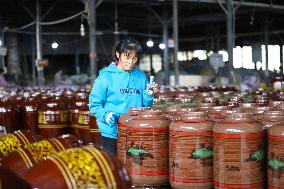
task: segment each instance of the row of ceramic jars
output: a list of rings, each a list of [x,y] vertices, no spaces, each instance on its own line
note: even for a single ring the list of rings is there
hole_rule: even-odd
[[[240,113],[241,110],[224,110],[226,114],[217,121],[215,119],[215,126],[213,127],[212,119],[208,119],[205,112],[197,112],[187,113],[192,109],[188,108],[188,111],[181,116],[171,108],[171,115],[165,113],[163,115],[172,119],[169,131],[169,163],[170,179],[171,185],[175,188],[211,188],[213,185],[213,176],[212,167],[214,162],[214,184],[216,188],[234,188],[238,187],[255,188],[261,188],[266,184],[262,173],[264,173],[263,167],[265,144],[261,125],[255,121],[249,113]],[[145,115],[141,116],[141,112],[130,113],[120,117],[118,141],[118,152],[120,160],[125,164],[132,176],[134,184],[139,185],[145,184],[153,186],[166,184],[162,174],[165,173],[161,165],[164,159],[159,156],[153,156],[156,143],[162,146],[156,134],[155,128],[150,124],[156,119],[164,120],[161,116],[155,115],[154,111],[142,110]],[[263,128],[267,128],[283,119],[283,115],[278,111],[266,112],[266,119],[263,119]],[[222,108],[218,107],[211,111],[214,119],[218,111]],[[165,146],[168,143],[166,136],[162,142]],[[155,126],[160,127],[159,130],[163,130],[163,126],[156,123]],[[147,137],[152,140],[152,144],[147,142]],[[242,180],[242,175],[247,175],[247,178]],[[153,163],[153,159],[157,159],[160,161]],[[165,153],[158,151],[160,155]],[[157,181],[157,173],[160,174]],[[211,150],[214,145],[214,152]],[[154,182],[147,182],[148,179]],[[234,149],[229,148],[234,145]],[[163,146],[163,150],[168,149]],[[214,160],[212,158],[214,153]]]

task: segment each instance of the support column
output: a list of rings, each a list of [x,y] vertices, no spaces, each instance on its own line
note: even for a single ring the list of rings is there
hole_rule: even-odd
[[[76,45],[75,52],[75,68],[76,74],[80,74],[80,70],[79,57],[80,56],[78,51],[78,47],[77,49],[78,45]]]
[[[96,9],[95,4],[96,4],[96,0],[88,0],[88,4],[89,28],[89,48],[90,70],[90,75],[91,79],[95,79],[96,78],[97,68],[96,60],[97,56],[96,47],[96,21],[95,17],[96,13]]]
[[[234,41],[233,24],[233,1],[231,0],[227,0],[227,11],[226,15],[227,31],[227,47],[228,57],[229,69],[233,84],[236,84],[235,75],[234,76],[233,59],[233,55]]]
[[[281,43],[279,44],[280,48],[280,66],[282,70],[280,70],[280,74],[283,75],[283,44]]]
[[[37,61],[41,60],[42,58],[42,29],[39,23],[41,20],[41,9],[40,0],[37,0],[36,3],[36,49]],[[43,67],[37,66],[38,79],[38,83],[40,86],[44,85],[44,71]]]
[[[175,85],[179,85],[179,70],[178,53],[179,49],[178,42],[179,38],[178,37],[178,0],[173,0],[173,25],[174,43],[174,63],[175,81]]]
[[[169,57],[168,39],[168,25],[167,18],[168,20],[167,9],[165,5],[163,8],[163,24],[162,22],[163,28],[163,42],[165,45],[165,47],[163,51],[163,64],[165,76],[165,84],[168,85],[169,83],[169,79],[170,75],[169,70],[169,60],[168,55]]]
[[[32,79],[33,87],[36,83],[36,71],[35,58],[36,60],[35,53],[35,41],[33,37],[32,40],[32,50],[31,54],[32,64]]]
[[[266,64],[265,71],[266,69],[265,74],[265,76],[268,77],[269,75],[268,69],[269,61],[268,57],[269,57],[268,47],[269,43],[269,27],[268,18],[266,15],[264,23],[264,36],[265,52],[265,56]]]
[[[117,42],[119,40],[118,27],[118,5],[119,4],[115,3],[115,7],[114,22],[114,42]]]

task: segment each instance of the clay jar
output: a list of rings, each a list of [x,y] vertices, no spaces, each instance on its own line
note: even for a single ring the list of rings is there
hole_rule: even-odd
[[[272,111],[274,108],[275,107],[264,106],[260,106],[255,108],[254,108],[252,112],[253,112],[253,119],[258,120],[256,121],[260,121],[263,117],[263,114],[268,111]]]
[[[79,137],[85,145],[86,144],[90,142],[90,135],[89,131],[90,127],[90,115],[88,103],[84,98],[84,100],[80,100],[75,102],[75,106],[73,106],[72,110],[69,110],[69,118],[71,133],[73,133]]]
[[[284,112],[282,111],[278,111],[274,110],[276,111],[268,111],[264,112],[262,119],[260,119],[262,125],[264,130],[265,130],[265,133],[268,128],[269,128],[281,121],[284,121]]]
[[[227,106],[214,106],[212,107],[211,107],[208,113],[209,118],[214,121],[217,122],[218,122],[224,119],[225,118],[221,115],[222,111],[227,110],[230,108]]]
[[[134,186],[143,186],[143,185],[152,187],[155,186],[168,185],[168,144],[169,124],[169,120],[159,115],[149,114],[144,114],[135,119],[129,121],[128,124],[127,149],[127,167],[128,171],[131,176]]]
[[[77,138],[73,135],[63,135],[62,137],[45,140],[38,141],[20,148],[18,150],[11,153],[1,161],[1,171],[6,172],[12,172],[20,177],[21,177],[36,163],[50,155],[54,154],[72,147],[78,146]],[[4,179],[1,179],[2,183],[1,183],[3,188],[10,188],[13,183],[13,177],[8,177]]]
[[[18,109],[13,101],[9,98],[4,96],[0,96],[0,126],[4,127],[6,132],[9,133],[10,133],[18,129],[20,129],[19,126],[19,121],[18,123],[19,118]]]
[[[170,176],[169,178],[171,186],[175,189],[185,189],[189,188],[194,189],[211,189],[213,185],[213,162],[212,158],[213,154],[212,147],[213,147],[212,140],[212,132],[213,122],[209,120],[204,112],[190,112],[187,114],[183,115],[178,119],[174,120],[170,125],[169,150],[169,164]]]
[[[253,188],[264,189],[264,179],[263,175],[264,169],[263,162],[264,158],[263,143],[263,134],[261,125],[255,122],[248,113],[234,113],[229,116],[222,122],[215,124],[213,128],[213,145],[214,185],[215,188],[244,188],[248,189]]]
[[[281,122],[277,124],[268,129],[268,185],[269,189],[284,189],[284,152],[283,148],[284,144],[284,122]]]
[[[90,138],[90,142],[94,144],[95,146],[100,147],[102,146],[102,137],[99,131],[99,130],[96,117],[94,115],[90,115],[89,120],[90,118],[90,125],[89,130]]]
[[[131,189],[131,183],[130,178],[126,171],[115,157],[110,155],[107,153],[90,146],[84,146],[86,147],[68,149],[55,155],[48,157],[47,160],[42,161],[32,167],[25,175],[25,180],[30,186],[26,188],[57,189],[82,188],[125,189]]]
[[[118,156],[117,157],[124,166],[126,165],[126,151],[127,129],[127,124],[130,120],[135,118],[144,111],[149,110],[151,109],[148,107],[130,107],[129,109],[129,113],[124,114],[119,117],[118,122],[118,129],[117,148],[117,152]],[[161,112],[157,110],[156,110],[152,110],[152,112]]]
[[[68,125],[67,124],[67,119],[68,113],[63,106],[61,102],[59,102],[56,100],[48,102],[47,102],[42,106],[38,112],[38,121],[39,133],[43,138],[47,138],[56,137],[63,134],[67,132]]]
[[[38,115],[39,103],[37,99],[33,97],[28,97],[23,101],[21,105],[22,115],[22,121],[23,129],[28,130],[33,134],[38,134]]]
[[[21,147],[25,146],[38,140],[38,138],[37,138],[30,133],[32,132],[26,131],[15,131],[14,133],[10,133],[2,136],[0,138],[0,160],[9,154],[9,153],[14,151],[20,148]]]

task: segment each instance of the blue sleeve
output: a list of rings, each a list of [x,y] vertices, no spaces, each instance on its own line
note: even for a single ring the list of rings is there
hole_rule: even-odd
[[[143,101],[142,106],[145,107],[151,107],[153,103],[154,95],[149,95],[146,91],[146,87],[149,82],[148,83],[147,78],[145,83],[144,87],[145,85],[143,92]]]
[[[91,92],[89,96],[89,109],[92,115],[93,114],[98,120],[99,121],[105,123],[105,118],[107,111],[104,107],[106,99],[107,93],[107,83],[108,82],[104,81],[104,78],[99,76],[95,81]]]

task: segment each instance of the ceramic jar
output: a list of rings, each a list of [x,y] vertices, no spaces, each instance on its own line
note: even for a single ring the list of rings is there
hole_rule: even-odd
[[[143,185],[151,187],[155,186],[168,185],[168,144],[169,124],[169,120],[159,115],[151,114],[144,114],[135,119],[130,120],[128,123],[127,150],[127,168],[130,175],[133,181],[134,186],[143,186]]]
[[[17,150],[11,153],[1,161],[1,171],[7,172],[11,172],[20,177],[23,177],[26,172],[38,162],[51,155],[67,149],[71,147],[74,147],[79,145],[75,136],[76,135],[63,135],[62,137],[43,140],[21,147]],[[2,184],[1,182],[3,188],[13,188],[13,177],[6,177],[5,179],[1,178]]]
[[[21,105],[22,123],[23,129],[28,130],[33,134],[38,134],[38,111],[40,107],[39,103],[37,99],[33,97],[29,97],[24,100],[23,101]]]
[[[213,186],[213,161],[212,157],[213,155],[212,146],[213,148],[212,139],[212,132],[213,122],[209,120],[204,112],[189,112],[188,114],[182,115],[179,119],[173,120],[170,125],[169,148],[169,164],[170,176],[169,178],[172,188],[177,189],[185,189],[189,188],[194,189],[211,189]]]
[[[4,127],[6,132],[9,133],[11,133],[16,130],[20,129],[19,124],[19,111],[17,107],[13,101],[9,98],[5,96],[0,96],[0,126]]]
[[[7,156],[9,153],[14,151],[21,147],[28,145],[38,140],[38,138],[37,138],[30,133],[32,132],[26,131],[15,131],[14,133],[10,133],[2,136],[0,138],[0,160],[4,158],[3,157]]]
[[[47,138],[56,137],[63,134],[67,132],[68,127],[67,116],[68,118],[68,113],[66,109],[64,107],[62,102],[52,101],[48,102],[47,102],[39,109],[38,114],[38,121],[39,133],[43,138]]]
[[[234,113],[229,116],[222,122],[215,124],[213,128],[213,156],[214,188],[246,188],[248,189],[253,188],[264,189],[264,169],[263,162],[264,158],[263,143],[263,134],[261,125],[252,119],[250,114],[246,113]]]
[[[271,189],[284,189],[284,148],[283,150],[284,142],[284,122],[281,122],[277,124],[268,129],[268,188]]]
[[[91,146],[86,146],[79,148],[73,148],[60,152],[55,155],[49,157],[45,160],[38,163],[25,174],[25,181],[31,186],[27,188],[38,188],[45,189],[49,188],[56,189],[85,188],[93,188],[116,189],[131,189],[131,181],[129,175],[116,158],[103,151],[97,149]]]
[[[89,120],[90,118],[90,125],[89,129],[90,137],[90,142],[97,146],[97,147],[101,147],[102,145],[102,137],[99,131],[99,130],[96,117],[94,115],[90,115]]]

